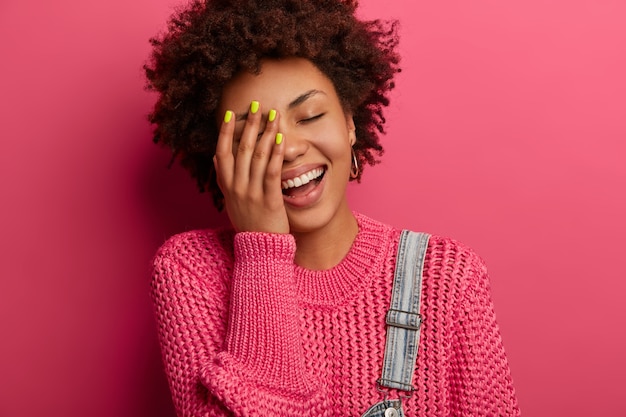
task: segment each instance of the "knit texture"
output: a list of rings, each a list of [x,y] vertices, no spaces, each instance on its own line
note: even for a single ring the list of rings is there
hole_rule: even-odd
[[[348,254],[336,267],[322,271],[307,270],[294,264],[296,245],[293,236],[262,233],[236,233],[227,229],[193,231],[174,236],[163,245],[155,257],[152,287],[164,364],[178,416],[359,416],[382,398],[376,387],[376,379],[380,377],[385,345],[385,316],[389,306],[397,248],[400,231],[356,213],[359,232]],[[519,410],[491,299],[486,269],[481,259],[467,247],[450,239],[434,236],[430,240],[425,260],[421,311],[423,322],[413,383],[416,389],[411,397],[403,401],[406,416],[518,416]]]

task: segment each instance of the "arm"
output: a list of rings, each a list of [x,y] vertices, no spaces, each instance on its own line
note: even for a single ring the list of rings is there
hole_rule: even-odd
[[[295,255],[295,239],[290,235],[286,235],[244,232],[235,236],[235,263],[233,273],[229,323],[224,349],[207,368],[202,378],[209,390],[237,415],[268,415],[319,416],[324,415],[324,397],[322,387],[305,369],[297,300],[296,283],[293,276],[293,259]]]
[[[224,348],[206,368],[202,378],[204,383],[215,396],[237,415],[272,415],[277,414],[298,416],[323,415],[324,396],[320,385],[314,382],[305,369],[300,328],[297,291],[294,276],[295,240],[290,233],[281,187],[284,145],[278,131],[279,114],[274,109],[269,112],[264,131],[260,133],[261,119],[260,103],[252,101],[240,135],[235,135],[236,121],[232,121],[233,111],[227,110],[219,134],[214,161],[218,183],[223,194],[226,211],[237,234],[234,241],[234,262],[228,326]]]
[[[225,332],[226,322],[226,310],[222,304],[228,290],[225,285],[216,278],[219,272],[226,273],[226,267],[221,271],[212,270],[212,259],[204,261],[198,255],[198,247],[212,244],[192,234],[174,236],[160,249],[153,261],[153,274],[151,287],[162,357],[175,409],[179,417],[220,416],[231,415],[201,383],[199,377],[205,364],[214,356],[218,348],[217,343]]]
[[[453,371],[456,375],[452,377],[457,383],[453,385],[453,395],[457,397],[453,402],[460,408],[454,411],[454,415],[471,416],[518,416],[520,412],[513,387],[509,368],[496,319],[490,292],[490,284],[484,263],[475,255],[471,253],[469,261],[470,265],[466,274],[466,284],[460,300],[455,310],[455,319],[456,327],[454,337],[454,355]]]
[[[295,241],[291,235],[256,233],[238,233],[234,238],[235,261],[233,267],[231,285],[226,285],[230,279],[218,279],[219,274],[232,274],[223,262],[208,262],[196,255],[177,251],[163,251],[156,257],[153,287],[162,351],[174,402],[179,416],[260,416],[276,414],[299,416],[322,415],[325,402],[322,387],[305,371],[295,284],[293,277],[293,259],[295,252]],[[213,246],[212,242],[199,242],[198,246]],[[222,266],[218,270],[208,263]]]

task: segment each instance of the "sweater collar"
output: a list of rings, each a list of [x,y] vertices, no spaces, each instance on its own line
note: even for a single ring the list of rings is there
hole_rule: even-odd
[[[392,228],[358,213],[354,213],[359,229],[358,233],[349,251],[342,261],[332,268],[325,270],[311,270],[295,265],[295,275],[301,300],[304,304],[327,308],[342,305],[356,297],[369,283],[375,275],[384,274],[383,265],[391,240]]]

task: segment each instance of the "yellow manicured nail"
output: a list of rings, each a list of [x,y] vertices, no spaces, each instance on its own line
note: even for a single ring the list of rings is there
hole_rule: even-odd
[[[225,113],[224,118],[224,123],[229,123],[231,121],[233,114],[233,112],[229,110],[228,109]]]
[[[256,114],[258,112],[259,108],[260,105],[258,101],[252,101],[250,106],[250,110],[252,114]]]
[[[276,138],[275,140],[277,145],[280,145],[282,143],[283,139],[283,135],[282,133],[278,133],[276,134]]]
[[[269,115],[268,118],[269,122],[273,122],[275,120],[276,116],[276,110],[272,109],[269,111]]]

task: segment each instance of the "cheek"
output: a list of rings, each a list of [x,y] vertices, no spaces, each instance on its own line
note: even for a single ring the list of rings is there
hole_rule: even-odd
[[[335,138],[332,142],[327,144],[323,151],[328,159],[332,162],[334,169],[338,171],[344,171],[347,173],[350,169],[352,159],[351,149],[348,143],[341,138]]]
[[[310,132],[318,147],[328,158],[336,160],[336,162],[348,161],[349,163],[351,156],[351,148],[349,132],[345,124],[335,123],[328,123],[330,124],[321,125],[317,127]]]

